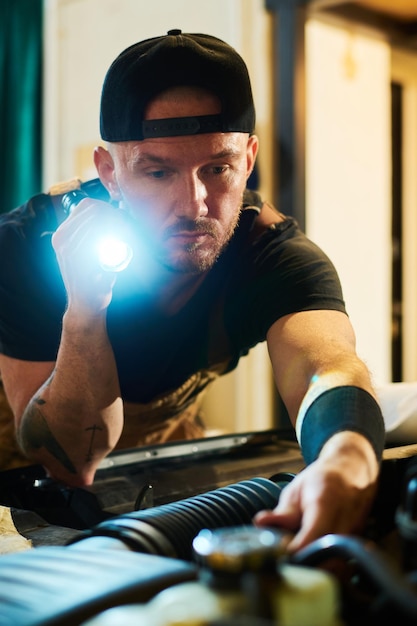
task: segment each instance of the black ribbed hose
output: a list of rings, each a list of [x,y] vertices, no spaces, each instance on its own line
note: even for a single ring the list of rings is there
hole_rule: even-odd
[[[237,483],[186,499],[152,508],[133,512],[107,520],[99,524],[87,532],[82,539],[87,539],[92,536],[111,537],[124,543],[133,551],[171,557],[186,560],[192,560],[192,540],[203,528],[214,529],[224,527],[247,525],[252,524],[253,517],[261,510],[274,508],[278,502],[282,489],[291,479],[293,475],[282,475],[282,480],[270,479],[259,477]]]

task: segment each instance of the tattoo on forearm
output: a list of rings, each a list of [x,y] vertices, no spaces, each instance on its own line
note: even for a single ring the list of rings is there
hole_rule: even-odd
[[[46,402],[41,398],[35,397],[28,406],[23,417],[20,432],[20,443],[24,451],[32,449],[37,451],[43,447],[53,456],[58,460],[67,471],[73,474],[77,473],[73,464],[65,451],[54,437],[44,416],[40,408]]]
[[[94,426],[88,427],[84,430],[89,431],[91,431],[90,441],[89,444],[89,448],[86,457],[86,461],[89,462],[93,459],[93,447],[94,441],[96,434],[97,431],[101,431],[104,429],[103,428],[96,425],[92,425]]]

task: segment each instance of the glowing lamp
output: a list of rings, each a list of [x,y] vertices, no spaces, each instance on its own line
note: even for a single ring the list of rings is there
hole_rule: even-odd
[[[129,264],[133,255],[132,247],[123,239],[116,234],[111,234],[104,232],[99,236],[96,248],[97,256],[101,267],[104,271],[119,272],[124,270]],[[80,201],[88,196],[83,192],[79,190],[74,190],[64,195],[62,199],[62,207],[68,216]]]

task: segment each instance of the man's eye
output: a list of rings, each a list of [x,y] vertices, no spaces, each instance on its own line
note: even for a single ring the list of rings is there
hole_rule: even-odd
[[[163,178],[166,174],[167,173],[163,170],[153,170],[155,171],[151,171],[149,174],[152,178],[159,179]]]
[[[213,171],[214,174],[221,174],[225,172],[226,172],[227,168],[226,166],[214,166],[212,171]]]

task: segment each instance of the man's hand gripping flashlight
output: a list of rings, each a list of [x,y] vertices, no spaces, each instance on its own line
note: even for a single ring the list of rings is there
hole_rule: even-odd
[[[101,267],[104,271],[117,272],[123,271],[129,264],[133,255],[132,247],[124,240],[117,235],[110,233],[104,233],[97,243],[97,253],[99,262]],[[65,213],[69,215],[78,203],[83,199],[88,197],[82,190],[74,190],[65,194],[62,199],[62,206]]]

